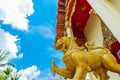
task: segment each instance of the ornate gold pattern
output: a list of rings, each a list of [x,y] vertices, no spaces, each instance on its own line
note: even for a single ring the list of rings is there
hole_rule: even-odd
[[[82,11],[86,10],[86,5],[81,5],[81,10],[84,10]]]
[[[112,43],[116,42],[117,40],[113,35],[112,33],[106,25],[102,22],[102,27],[101,25],[103,34],[104,40],[104,46],[110,49],[112,48],[110,47]]]

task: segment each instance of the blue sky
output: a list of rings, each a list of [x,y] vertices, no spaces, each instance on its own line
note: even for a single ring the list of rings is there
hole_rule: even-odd
[[[10,53],[9,61],[10,59],[16,66],[15,70],[22,73],[22,80],[30,80],[32,79],[30,78],[37,77],[37,80],[48,80],[48,78],[52,78],[51,69],[51,62],[53,58],[55,59],[56,63],[56,65],[62,66],[63,67],[64,66],[62,62],[61,63],[62,54],[60,51],[56,51],[53,47],[52,45],[54,44],[55,36],[56,19],[57,13],[57,0],[14,0],[8,1],[10,0],[0,0],[0,44],[1,44],[0,49],[9,51]]]

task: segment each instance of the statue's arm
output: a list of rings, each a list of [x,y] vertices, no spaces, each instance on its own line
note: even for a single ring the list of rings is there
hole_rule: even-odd
[[[55,67],[54,59],[52,62],[52,71],[53,75],[56,73],[66,78],[73,78],[74,74],[73,72],[68,70],[64,68],[60,68],[56,66]]]

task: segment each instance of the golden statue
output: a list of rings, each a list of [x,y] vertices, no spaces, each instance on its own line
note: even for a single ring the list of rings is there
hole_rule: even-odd
[[[78,47],[76,43],[75,42],[75,38],[69,37],[64,37],[58,40],[57,41],[54,45],[54,46],[56,49],[60,49],[64,52],[63,61],[65,63],[66,67],[66,69],[57,67],[54,62],[54,59],[52,62],[52,71],[54,75],[56,73],[66,78],[69,78],[73,80],[85,80],[86,76],[87,73],[89,72],[93,72],[96,77],[100,79],[98,80],[108,80],[109,78],[108,73],[107,75],[107,71],[110,71],[115,72],[119,74],[120,74],[120,65],[116,63],[116,60],[109,50],[110,49],[108,49],[104,47],[101,47],[97,46],[99,47],[94,46],[94,43],[93,42],[89,42],[85,43],[85,47],[89,50],[85,50],[85,48],[83,47]],[[96,51],[91,51],[91,49],[98,50]]]

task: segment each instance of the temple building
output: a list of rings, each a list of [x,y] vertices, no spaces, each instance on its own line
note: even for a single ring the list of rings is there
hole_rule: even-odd
[[[72,37],[73,36],[77,38],[76,41],[76,42],[78,45],[79,46],[83,46],[86,41],[94,41],[96,45],[100,46],[104,46],[109,49],[116,59],[118,64],[119,62],[120,64],[120,29],[119,31],[120,25],[120,4],[119,6],[120,0],[59,0],[58,3],[57,23],[56,28],[56,41],[59,39],[64,36]],[[112,80],[119,80],[120,78],[117,74],[110,72],[109,71],[109,75],[113,76],[109,79]],[[91,80],[97,80],[92,74],[91,72],[90,74],[88,74]]]

